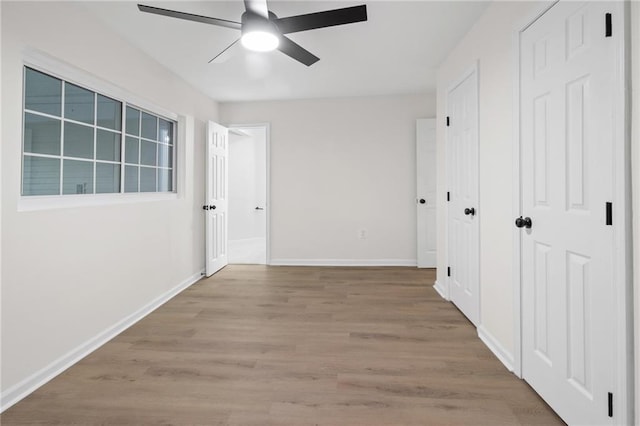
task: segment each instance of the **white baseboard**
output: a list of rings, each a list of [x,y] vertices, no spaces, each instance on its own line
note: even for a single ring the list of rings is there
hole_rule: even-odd
[[[479,337],[483,342],[504,365],[510,372],[514,372],[514,362],[513,355],[502,346],[492,334],[481,325],[477,329]]]
[[[272,259],[268,264],[275,266],[355,266],[396,266],[417,267],[417,259]]]
[[[437,292],[443,299],[448,301],[449,300],[445,287],[437,280],[436,280],[433,287]]]
[[[0,413],[4,411],[21,400],[52,379],[63,372],[125,330],[139,321],[182,291],[201,279],[204,275],[203,269],[166,292],[159,296],[136,311],[77,347],[40,370],[4,391],[0,395]]]

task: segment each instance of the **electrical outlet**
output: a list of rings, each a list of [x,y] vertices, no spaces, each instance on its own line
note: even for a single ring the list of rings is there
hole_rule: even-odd
[[[366,229],[360,229],[358,232],[358,238],[362,240],[367,239],[368,233]]]

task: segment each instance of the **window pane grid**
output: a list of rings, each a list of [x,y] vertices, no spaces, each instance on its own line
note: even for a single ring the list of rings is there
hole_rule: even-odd
[[[120,137],[120,179],[119,192],[124,194],[125,190],[125,169],[126,141],[126,128],[127,118],[128,118],[126,113],[127,109],[126,103],[122,101],[121,105],[121,109],[120,113],[122,118],[120,128],[121,128]]]
[[[26,152],[22,155],[25,157],[35,157],[48,158],[59,159],[62,157],[59,155],[52,155],[48,154],[34,153]]]
[[[97,159],[97,144],[98,130],[95,128],[97,123],[97,114],[98,116],[97,107],[97,94],[94,93],[93,100],[93,152],[92,176],[92,193],[95,195],[96,191],[97,169],[95,160]]]
[[[159,191],[160,192],[173,191],[174,167],[174,157],[175,123],[138,108],[128,105],[126,110],[125,149],[124,161],[125,167],[125,191],[134,191],[134,184],[138,186],[138,191],[143,192]]]
[[[63,89],[61,80],[35,70],[25,67],[24,72],[24,78],[25,84],[23,88],[24,104],[25,109],[36,110],[40,112],[52,114],[53,116],[60,117],[61,113],[60,107],[61,103],[60,99]]]
[[[25,109],[24,108],[24,112],[28,114],[42,117],[56,120],[63,121],[78,125],[97,129],[117,134],[122,134],[122,130],[115,130],[111,128],[94,125],[88,124],[84,122],[71,119],[67,118],[63,118],[49,114],[43,113],[35,110]]]
[[[24,111],[26,113],[33,114],[31,115],[36,115],[49,118],[59,120],[60,122],[61,118],[60,116],[53,115],[39,111],[25,108]]]
[[[152,142],[156,143],[156,144],[168,146],[172,147],[173,145],[173,144],[162,142],[156,140],[144,138],[137,137],[139,136],[128,135],[128,136],[132,136],[139,139],[143,141]]]
[[[24,112],[31,115],[38,116],[55,120],[68,122],[74,124],[81,126],[93,128],[104,131],[117,134],[123,133],[119,130],[116,130],[106,127],[92,125],[87,123],[66,118],[62,119],[60,117],[48,114],[33,110],[25,109]],[[154,141],[158,143],[164,143],[162,142]],[[153,141],[153,140],[148,139],[149,141]],[[173,144],[167,144],[171,146]]]
[[[60,153],[60,167],[59,186],[59,190],[58,194],[63,194],[64,168],[65,161],[61,158],[64,154],[65,150],[65,142],[64,138],[65,132],[65,123],[64,119],[65,115],[65,107],[66,103],[65,96],[64,84],[61,80],[62,91],[61,96],[61,118],[60,116],[61,124],[61,134],[60,138],[61,142]]]
[[[142,155],[141,148],[142,150],[142,140],[141,142],[142,134],[142,116],[141,111],[138,110],[138,115],[137,130],[139,137],[137,146],[138,148],[138,163],[140,163]],[[141,179],[141,171],[140,167],[136,167],[137,185],[137,191],[142,192]]]
[[[23,94],[23,158],[22,195],[57,195],[50,192],[53,184],[58,187],[58,195],[79,193],[175,192],[175,143],[176,123],[122,101],[35,70],[25,66]]]
[[[25,152],[23,155],[26,157],[39,157],[43,158],[64,159],[76,161],[93,162],[115,164],[122,164],[118,161],[98,160],[87,158],[76,157],[70,156],[48,155],[47,154],[31,153]]]

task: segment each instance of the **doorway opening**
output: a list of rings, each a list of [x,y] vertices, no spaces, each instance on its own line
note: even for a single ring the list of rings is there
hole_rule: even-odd
[[[268,191],[269,128],[268,124],[257,124],[253,125],[229,125],[229,172],[228,181],[229,199],[228,242],[229,264],[269,264],[268,226],[269,220]]]

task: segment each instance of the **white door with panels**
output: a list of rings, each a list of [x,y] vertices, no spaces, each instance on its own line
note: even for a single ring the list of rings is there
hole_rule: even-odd
[[[228,220],[228,129],[216,123],[209,121],[207,126],[206,157],[205,205],[203,207],[206,217],[205,225],[206,239],[205,251],[206,259],[206,276],[210,276],[228,264],[227,236]]]
[[[450,89],[447,95],[447,124],[446,145],[448,160],[448,186],[447,190],[448,218],[448,287],[450,299],[474,325],[478,326],[480,311],[479,276],[479,234],[478,201],[478,92],[477,67],[473,67],[461,80]]]
[[[436,119],[417,119],[416,124],[416,153],[417,195],[416,199],[417,211],[417,267],[422,268],[434,268],[436,264],[436,149]]]
[[[624,358],[617,352],[617,343],[614,259],[614,224],[612,218],[614,187],[614,76],[616,72],[616,51],[620,46],[621,31],[611,33],[611,3],[560,1],[521,34],[520,56],[521,215],[516,221],[521,240],[522,373],[524,378],[568,424],[583,425],[622,424],[614,396],[617,361]]]

